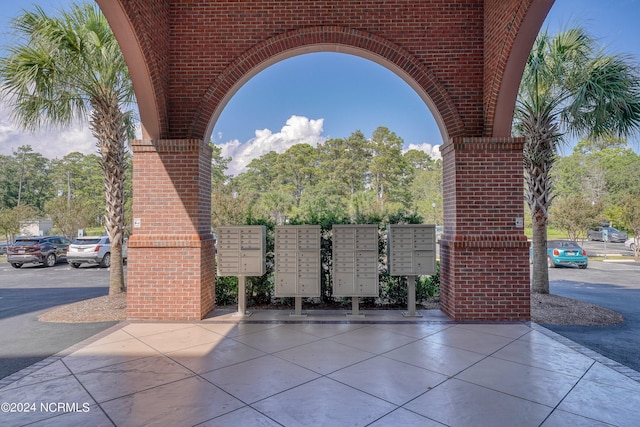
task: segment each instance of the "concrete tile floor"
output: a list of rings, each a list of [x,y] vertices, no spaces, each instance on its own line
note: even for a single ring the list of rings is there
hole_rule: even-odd
[[[201,322],[170,323],[124,322],[70,349],[0,381],[0,402],[17,404],[0,412],[1,426],[332,426],[635,426],[640,425],[640,374],[579,346],[535,324],[466,324],[452,322],[438,310],[423,312],[423,318],[403,318],[400,311],[371,311],[358,320],[346,319],[344,312],[317,311],[305,318],[291,317],[285,311],[263,311],[246,318],[222,311]]]

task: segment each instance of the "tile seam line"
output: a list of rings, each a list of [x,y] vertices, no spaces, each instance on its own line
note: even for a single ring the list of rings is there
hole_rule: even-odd
[[[560,344],[568,347],[580,353],[585,356],[598,362],[626,377],[639,383],[640,383],[640,373],[631,368],[626,366],[582,345],[551,330],[537,323],[531,322],[532,329],[542,333],[546,336],[553,339]]]
[[[584,378],[585,376],[593,367],[597,362],[594,360],[586,371],[583,374],[559,401],[553,408],[551,412],[545,418],[540,424],[539,426],[543,426],[544,424],[559,407],[562,403],[577,386]],[[579,416],[584,416],[580,414],[576,414],[572,412],[566,411],[567,412],[572,413]],[[604,422],[600,420],[595,420],[593,421]]]

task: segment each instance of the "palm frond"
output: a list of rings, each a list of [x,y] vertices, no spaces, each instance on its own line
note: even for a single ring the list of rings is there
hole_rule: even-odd
[[[572,102],[562,113],[562,119],[569,127],[574,135],[595,137],[610,134],[626,137],[640,130],[640,76],[637,69],[627,57],[618,55],[610,56],[600,53],[594,58],[590,60],[584,68],[582,81],[572,88]]]
[[[32,12],[25,12],[13,21],[14,29],[29,43],[19,43],[9,48],[10,55],[0,59],[0,91],[12,107],[16,121],[27,129],[32,130],[47,124],[67,126],[76,117],[88,117],[92,103],[99,99],[118,103],[125,110],[130,110],[135,100],[131,83],[123,56],[106,20],[95,4],[75,5],[57,18],[47,16],[41,8],[37,7]]]

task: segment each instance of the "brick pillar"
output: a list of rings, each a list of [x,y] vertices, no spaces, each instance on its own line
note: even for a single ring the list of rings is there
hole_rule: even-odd
[[[444,233],[440,242],[441,254],[441,309],[456,321],[530,321],[529,246],[523,229],[516,225],[516,218],[524,218],[523,179],[522,155],[524,140],[520,138],[454,138],[442,148],[444,175]]]
[[[212,149],[201,140],[137,140],[132,142],[133,154],[133,233],[128,243],[127,294],[127,317],[131,319],[176,320],[200,320],[214,308],[214,282],[215,278],[214,241],[210,226],[211,196],[211,167]]]

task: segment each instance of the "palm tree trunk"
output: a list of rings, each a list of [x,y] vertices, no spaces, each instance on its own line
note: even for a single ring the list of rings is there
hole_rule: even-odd
[[[547,259],[547,236],[548,214],[550,205],[552,200],[551,189],[551,185],[549,173],[552,164],[548,161],[530,162],[525,161],[525,165],[527,186],[527,199],[530,209],[532,217],[532,246],[533,252],[532,275],[532,292],[549,294],[549,285]]]
[[[523,152],[526,187],[526,193],[525,197],[530,209],[533,227],[532,246],[533,250],[532,277],[532,292],[549,294],[549,285],[547,261],[547,226],[550,207],[553,199],[550,173],[556,157],[557,131],[557,125],[553,122],[552,117],[547,111],[537,112],[531,110],[522,124],[526,131],[527,138]]]
[[[24,165],[24,161],[25,153],[22,153],[21,166],[21,168],[19,180],[19,185],[17,203],[18,208],[21,204],[21,199],[23,183],[24,171],[25,167]]]
[[[109,295],[114,295],[124,291],[124,272],[122,256],[122,247],[124,240],[125,227],[124,204],[125,145],[126,137],[126,115],[121,112],[117,99],[92,99],[93,112],[90,123],[91,129],[98,142],[98,148],[101,158],[101,165],[104,175],[106,202],[105,226],[111,242],[111,260],[109,290]]]
[[[532,292],[547,294],[549,293],[549,282],[547,260],[547,225],[546,220],[541,213],[533,214],[533,230],[532,243],[533,253],[532,274]]]

